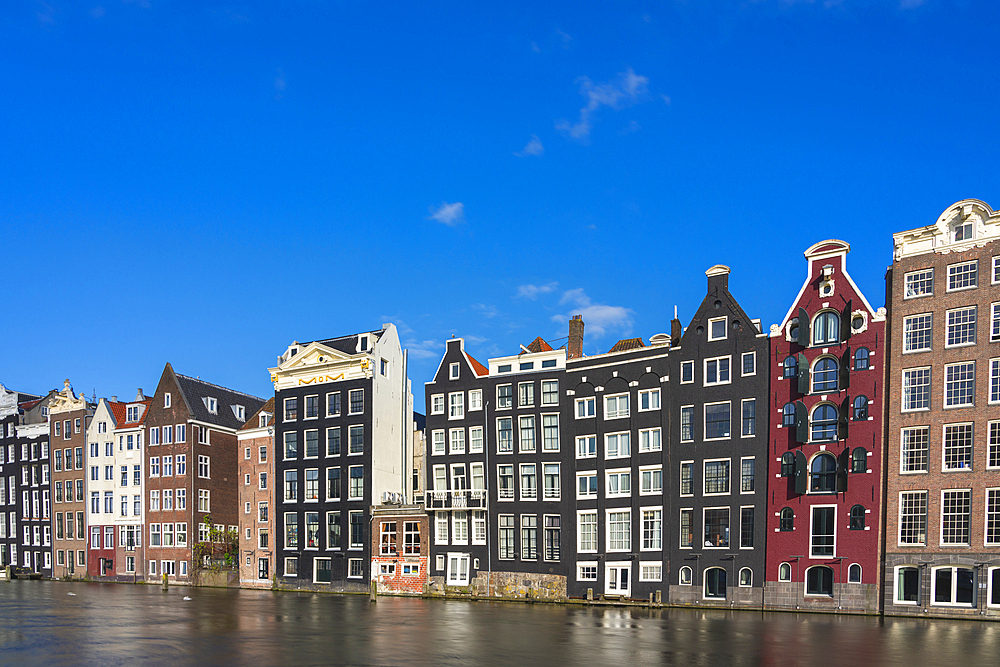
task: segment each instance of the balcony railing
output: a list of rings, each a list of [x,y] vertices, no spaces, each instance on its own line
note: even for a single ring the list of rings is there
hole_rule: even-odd
[[[487,505],[487,492],[483,490],[439,490],[435,491],[427,491],[425,505],[426,509],[485,509]]]

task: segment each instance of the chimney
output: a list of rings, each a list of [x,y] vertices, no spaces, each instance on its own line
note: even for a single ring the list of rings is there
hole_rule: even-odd
[[[112,395],[110,398],[110,401],[113,402],[117,402],[117,397],[116,395]]]
[[[568,324],[569,330],[567,349],[567,359],[579,358],[583,356],[582,349],[584,334],[584,322],[581,315],[573,315]]]
[[[137,390],[137,394],[135,400],[137,402],[145,400],[145,397],[143,393],[142,388],[138,388]]]
[[[720,264],[712,267],[705,272],[708,279],[708,294],[716,293],[721,288],[722,291],[728,292],[728,276],[731,271],[730,267]]]
[[[680,340],[683,333],[683,329],[680,321],[678,318],[677,308],[675,305],[674,310],[674,316],[671,322],[671,345],[676,346],[680,344]]]

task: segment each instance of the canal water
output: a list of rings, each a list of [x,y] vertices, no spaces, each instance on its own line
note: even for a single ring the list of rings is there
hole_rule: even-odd
[[[560,606],[543,604],[450,601],[382,597],[373,605],[367,597],[174,587],[165,592],[154,586],[26,581],[0,582],[0,664],[11,665],[488,665],[660,666],[713,667],[761,665],[843,667],[960,665],[964,667],[1000,665],[1000,624],[924,619],[897,619],[703,610]]]

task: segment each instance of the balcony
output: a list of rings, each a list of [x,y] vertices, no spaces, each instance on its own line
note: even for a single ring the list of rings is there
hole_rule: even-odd
[[[426,492],[425,508],[429,510],[454,510],[477,509],[487,509],[487,492],[483,490],[440,490]]]

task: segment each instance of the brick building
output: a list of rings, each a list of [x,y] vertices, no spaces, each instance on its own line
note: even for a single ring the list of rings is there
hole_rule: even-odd
[[[250,588],[271,588],[274,573],[275,557],[273,520],[275,479],[274,474],[274,398],[269,398],[256,414],[251,416],[237,434],[239,454],[238,474],[239,482],[240,586]]]
[[[1000,215],[983,202],[969,199],[953,204],[931,225],[894,234],[894,260],[886,276],[892,331],[888,405],[887,543],[885,561],[885,612],[897,614],[1000,618],[1000,338]]]
[[[49,406],[52,465],[53,507],[53,549],[56,554],[52,577],[84,577],[87,573],[87,556],[88,544],[86,520],[87,504],[86,488],[87,476],[87,432],[95,407],[82,396],[76,396],[68,379],[64,381],[64,388],[51,397]]]
[[[379,593],[403,594],[422,594],[428,577],[428,558],[427,553],[429,520],[422,504],[381,503],[372,508],[372,567],[373,577],[377,582]]]

